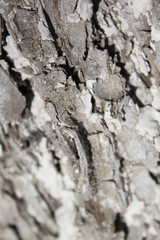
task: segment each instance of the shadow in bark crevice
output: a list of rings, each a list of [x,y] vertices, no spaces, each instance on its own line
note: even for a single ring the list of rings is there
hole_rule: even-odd
[[[88,56],[89,51],[88,42],[88,38],[89,34],[88,33],[87,26],[85,26],[86,34],[85,46],[84,57],[83,55],[83,60],[86,61]]]
[[[9,33],[6,26],[4,19],[3,20],[3,25],[2,48],[0,59],[2,59],[6,62],[7,62],[9,68],[8,70],[10,75],[12,79],[16,84],[18,88],[18,89],[25,98],[26,100],[26,106],[25,110],[27,107],[30,111],[31,104],[33,100],[34,96],[34,95],[31,84],[30,83],[28,79],[27,79],[23,81],[20,73],[14,70],[14,64],[12,60],[8,55],[7,51],[5,50],[4,49],[4,45],[5,47],[7,43],[6,40],[7,36],[9,36]]]
[[[154,173],[150,171],[149,170],[149,175],[156,184],[160,184],[160,175],[157,174],[157,175]]]
[[[48,13],[46,12],[45,8],[41,5],[42,6],[42,10],[46,20],[49,30],[53,38],[55,47],[57,51],[58,57],[59,57],[63,56],[63,52],[60,46],[59,45],[58,40],[59,38],[53,25],[50,18]]]
[[[120,213],[117,213],[116,218],[114,223],[115,225],[115,232],[118,232],[123,231],[125,235],[124,239],[127,240],[128,235],[129,231],[127,226],[125,222],[123,220]]]
[[[60,38],[59,38],[48,14],[44,8],[42,7],[43,12],[49,29],[54,41],[54,44],[57,51],[58,57],[62,57],[64,55],[63,50],[63,49],[59,46],[58,39],[60,40]],[[71,76],[73,80],[76,84],[76,85],[79,90],[79,86],[80,80],[78,75],[78,71],[77,71],[74,66],[70,66],[69,62],[66,56],[65,55],[66,64],[62,64],[58,66],[65,70],[67,78],[70,76]]]
[[[32,102],[34,97],[34,93],[32,89],[32,87],[28,79],[24,80],[22,80],[21,75],[20,73],[15,71],[14,68],[14,64],[12,60],[8,57],[7,53],[3,48],[2,51],[2,59],[3,59],[8,63],[9,69],[9,73],[11,77],[16,84],[18,88],[18,89],[25,98],[26,100],[26,106],[22,115],[23,115],[26,109],[26,108],[30,110]]]
[[[62,173],[61,167],[60,160],[56,155],[55,151],[50,152],[52,153],[53,161],[53,163],[58,173]]]
[[[23,240],[20,235],[18,228],[16,225],[17,224],[10,224],[9,226],[11,230],[12,228],[12,232],[13,230],[16,235],[18,240]]]

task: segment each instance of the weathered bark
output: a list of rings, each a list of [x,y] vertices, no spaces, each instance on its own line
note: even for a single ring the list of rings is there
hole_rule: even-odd
[[[160,239],[160,191],[159,187],[160,165],[159,155],[160,151],[160,52],[159,1],[153,0],[68,0],[0,0],[1,25],[0,40],[1,44],[0,75],[0,214],[0,240],[50,240],[54,239],[67,240],[85,240],[156,239]]]

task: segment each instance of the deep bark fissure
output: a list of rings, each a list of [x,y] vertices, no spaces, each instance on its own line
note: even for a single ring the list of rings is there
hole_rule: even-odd
[[[17,225],[13,224],[10,224],[9,227],[14,231],[18,238],[18,240],[22,240],[21,236],[18,229]]]
[[[42,5],[42,8],[46,21],[48,25],[48,27],[52,36],[54,40],[54,44],[56,48],[58,56],[60,57],[63,56],[63,52],[60,46],[59,45],[58,40],[59,38],[53,25],[48,14]]]
[[[23,81],[20,73],[14,70],[15,67],[13,61],[7,56],[7,52],[3,49],[2,50],[2,58],[8,63],[9,69],[9,73],[11,77],[16,84],[19,90],[24,97],[25,97],[26,101],[26,108],[30,109],[34,96],[34,95],[31,84],[28,79],[27,79]],[[24,111],[25,113],[25,110]]]
[[[128,234],[128,228],[125,222],[122,220],[121,215],[122,214],[118,213],[115,220],[115,232],[123,231],[125,234],[125,238],[123,239],[127,240]]]

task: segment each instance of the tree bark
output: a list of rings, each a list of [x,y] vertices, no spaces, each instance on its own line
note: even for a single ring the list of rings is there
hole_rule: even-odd
[[[105,240],[160,239],[160,210],[159,206],[160,198],[160,161],[159,157],[160,149],[160,34],[159,16],[160,0],[118,0],[13,0],[0,0],[0,22],[1,26],[0,37],[1,46],[0,71],[0,224],[0,240]]]

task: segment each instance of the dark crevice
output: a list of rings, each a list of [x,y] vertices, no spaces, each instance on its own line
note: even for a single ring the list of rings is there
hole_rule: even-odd
[[[9,73],[13,80],[17,85],[18,89],[25,98],[26,100],[26,108],[28,108],[30,110],[31,105],[34,97],[34,95],[31,84],[30,83],[28,79],[27,81],[27,79],[23,81],[21,77],[21,75],[20,73],[15,71],[14,68],[14,64],[12,60],[8,57],[7,52],[3,49],[2,51],[3,55],[3,59],[8,63],[9,69]]]
[[[98,11],[100,2],[102,1],[100,0],[92,0],[93,6],[93,12],[95,15]]]
[[[58,57],[64,56],[63,55],[63,51],[61,47],[60,47],[58,42],[59,38],[53,25],[48,14],[42,5],[43,12],[46,19],[47,24],[54,41],[54,44],[57,51]],[[78,75],[78,71],[75,68],[74,66],[70,66],[69,62],[67,58],[68,57],[65,57],[66,63],[67,64],[63,64],[59,65],[65,72],[68,79],[69,76],[71,76],[77,87],[79,90],[79,86],[80,80]]]
[[[80,80],[78,75],[78,71],[74,71],[72,77],[77,87],[78,90],[79,88]]]
[[[81,81],[80,80],[79,75],[78,77],[78,72],[75,68],[74,66],[70,66],[70,65],[66,57],[65,56],[66,64],[60,64],[56,66],[60,68],[65,72],[67,80],[69,77],[73,77],[72,78],[76,85],[77,89],[79,89],[79,85]]]
[[[60,160],[56,155],[55,151],[52,151],[53,161],[55,167],[57,171],[57,172],[61,173],[62,172],[61,169]]]
[[[92,19],[91,20],[93,25],[94,25],[98,30],[99,26],[97,18],[97,14],[99,7],[99,3],[100,5],[101,0],[92,0],[93,6],[93,12]]]
[[[115,56],[117,60],[116,65],[116,66],[120,68],[120,74],[124,79],[125,77],[125,79],[128,84],[130,76],[130,75],[126,69],[125,68],[125,63],[122,62],[121,57],[119,52],[117,52],[117,51],[114,44],[112,44],[110,45],[108,40],[109,39],[105,38],[105,43],[104,47],[101,47],[100,40],[95,39],[94,42],[94,43],[97,47],[97,49],[102,50],[102,51],[107,50],[109,55],[114,63]]]
[[[13,6],[16,8],[24,11],[34,12],[32,13],[39,12],[36,10],[38,9],[30,6],[27,7],[29,8],[26,8],[20,5],[15,5],[17,6]]]
[[[60,64],[57,66],[64,70],[65,74],[66,74],[66,78],[67,78],[73,75],[74,71],[74,67],[69,67],[68,63],[64,64]]]
[[[125,78],[128,83],[130,76],[130,75],[125,68],[125,62],[124,64],[121,60],[121,57],[119,53],[115,53],[117,54],[117,60],[118,60],[116,64],[119,68],[120,67],[121,70],[120,71],[121,76]]]
[[[96,111],[96,105],[94,97],[92,95],[91,99],[92,109],[92,113],[95,113]]]
[[[61,48],[58,43],[58,39],[59,39],[54,27],[52,23],[48,14],[43,6],[42,7],[43,13],[45,17],[48,27],[53,38],[55,47],[57,51],[58,57],[59,57],[63,56],[63,52]]]
[[[92,41],[95,47],[96,46],[100,48],[101,47],[100,44],[100,33],[104,34],[105,35],[104,31],[101,27],[98,22],[97,16],[98,8],[99,10],[99,5],[101,1],[102,0],[92,0],[93,6],[93,14],[91,19],[92,29],[92,33],[94,37]],[[99,39],[96,38],[99,37]]]
[[[32,101],[34,97],[34,92],[33,94],[32,88],[29,81],[28,80],[22,81],[21,75],[20,73],[15,71],[14,68],[14,64],[12,60],[8,57],[8,53],[5,51],[3,47],[7,44],[6,42],[6,38],[9,34],[7,29],[6,26],[4,19],[3,22],[3,26],[2,43],[2,54],[0,58],[5,60],[8,64],[9,68],[9,73],[14,82],[17,84],[19,90],[24,97],[25,97],[26,101],[26,106],[29,110],[30,109]]]
[[[126,113],[123,107],[120,112],[118,110],[118,115],[120,115],[121,116],[123,121],[126,121],[126,117],[125,116]]]
[[[97,33],[96,32],[95,37],[92,41],[94,46],[99,50],[104,51],[107,49],[107,43],[105,35],[102,33],[100,33],[101,31],[100,29],[100,32],[98,30]]]
[[[0,56],[1,58],[2,50],[2,36],[3,32],[2,34],[3,28],[3,20],[1,14],[0,15]]]
[[[128,85],[130,89],[129,90],[127,93],[133,100],[135,104],[137,104],[139,107],[140,108],[144,107],[144,105],[136,95],[136,92],[137,88],[133,86],[129,83],[130,74],[128,72],[125,68],[125,62],[124,64],[121,60],[121,57],[119,53],[120,52],[116,52],[115,47],[114,45],[110,46],[108,44],[108,49],[107,47],[110,57],[111,55],[113,62],[116,55],[117,63],[116,61],[116,66],[118,66],[121,70],[120,69],[120,74],[126,81],[126,86]]]
[[[156,184],[160,184],[160,175],[157,175],[150,171],[149,170],[149,175]]]
[[[116,55],[115,45],[113,44],[109,45],[108,39],[106,39],[105,43],[107,51],[108,51],[109,55],[112,59],[112,61],[114,61],[115,53]]]
[[[114,223],[115,225],[115,232],[123,231],[125,234],[125,235],[124,239],[127,240],[128,233],[128,231],[129,233],[128,228],[126,224],[123,220],[120,214],[121,213],[117,213],[116,218]]]
[[[3,27],[4,25],[4,21],[0,13],[0,60],[2,56],[2,50],[4,39],[3,41],[4,35],[4,31]]]
[[[105,40],[105,45],[103,48],[101,45],[102,37],[100,36],[104,34],[102,29],[95,29],[92,23],[92,31],[93,37],[92,42],[95,47],[99,50],[103,51],[107,49],[106,42]]]
[[[94,46],[98,46],[96,47],[100,50],[104,50],[107,49],[109,54],[112,58],[113,59],[114,59],[115,51],[116,53],[114,44],[110,45],[109,46],[108,39],[106,37],[105,33],[103,29],[99,24],[97,18],[97,12],[99,8],[99,2],[100,4],[101,0],[92,0],[93,4],[93,14],[91,19],[92,27],[92,32],[94,37],[93,42]],[[105,37],[105,46],[103,47],[101,47],[101,38],[100,33],[104,35]]]
[[[1,32],[1,35],[2,33],[1,40],[1,52],[0,59],[4,59],[4,56],[3,47],[7,44],[6,39],[8,35],[9,37],[9,33],[6,26],[5,21],[1,16],[1,27],[0,25],[1,29],[0,28]]]
[[[5,152],[6,151],[6,147],[4,143],[4,141],[3,143],[0,137],[0,143],[2,148],[2,152]],[[1,160],[1,156],[0,158]]]
[[[107,37],[106,39],[106,43],[105,43],[107,51],[108,51],[109,55],[114,63],[115,56],[117,61],[115,62],[117,67],[119,67],[121,69],[120,72],[121,76],[126,79],[127,83],[129,81],[130,75],[126,69],[125,68],[125,63],[122,62],[121,57],[119,52],[117,52],[114,44],[110,45],[109,44]]]
[[[120,164],[120,168],[119,169],[122,174],[124,171],[124,163],[125,159],[123,157],[119,157]]]
[[[13,230],[16,235],[18,239],[18,240],[22,240],[22,239],[19,232],[18,227],[14,224],[10,224],[9,226],[12,230],[12,232]]]
[[[147,33],[151,33],[151,30],[143,29],[140,31]]]
[[[61,168],[59,159],[57,158],[58,159],[54,160],[54,165],[58,173],[59,172],[60,173],[61,172]]]
[[[85,50],[83,58],[84,61],[88,60],[87,59],[89,50],[88,43],[88,33],[87,26],[85,26],[86,33],[86,37]]]
[[[74,8],[73,13],[76,11],[78,4],[79,1],[77,0]]]
[[[93,191],[95,192],[97,191],[96,186],[97,186],[97,182],[95,174],[95,168],[93,163],[92,148],[92,147],[88,139],[88,133],[84,126],[82,122],[78,122],[75,118],[71,117],[71,119],[76,127],[77,127],[77,133],[82,146],[85,152],[86,158],[87,158],[88,168],[88,177],[90,185],[91,186]]]
[[[69,63],[67,59],[66,57],[66,64],[61,64],[57,66],[64,70],[64,71],[66,75],[67,80],[69,77],[73,77],[72,78],[76,85],[77,89],[79,89],[79,85],[81,81],[80,80],[79,76],[78,75],[78,71],[74,68],[76,67],[72,66],[70,68]]]
[[[47,75],[46,76],[50,73],[46,70],[41,71],[45,74],[43,75]]]
[[[130,89],[127,94],[133,99],[134,103],[138,105],[139,108],[143,108],[145,105],[140,101],[136,95],[136,93],[137,87],[130,85]]]
[[[34,96],[34,94],[32,90],[32,88],[30,83],[27,79],[24,81],[20,81],[18,84],[18,88],[19,90],[25,98],[26,100],[26,106],[29,110],[31,108],[31,104],[33,100]]]

